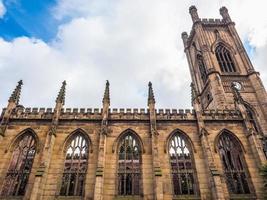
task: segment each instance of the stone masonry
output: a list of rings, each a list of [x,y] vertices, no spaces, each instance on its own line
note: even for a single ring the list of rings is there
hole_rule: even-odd
[[[148,108],[136,109],[129,108],[123,109],[110,109],[109,86],[107,81],[102,108],[64,108],[66,87],[66,82],[63,82],[54,108],[25,108],[18,103],[22,87],[22,81],[20,81],[9,99],[7,107],[3,109],[0,119],[0,186],[3,185],[14,149],[22,135],[26,132],[30,132],[37,141],[37,150],[27,184],[25,196],[0,196],[0,199],[48,200],[57,199],[109,200],[124,199],[160,200],[183,199],[263,199],[263,181],[258,170],[262,165],[267,163],[264,148],[267,132],[267,95],[258,73],[254,69],[235,28],[226,8],[222,7],[220,11],[223,19],[199,19],[196,7],[191,6],[189,10],[193,23],[192,29],[189,35],[185,32],[181,34],[189,65],[192,81],[192,104],[194,109],[157,109],[151,82],[148,87]],[[70,137],[78,132],[85,134],[89,139],[89,155],[83,195],[79,196],[61,196],[60,191],[67,143]],[[118,145],[122,136],[129,131],[135,135],[141,143],[141,195],[125,196],[118,195],[117,185],[118,151]],[[193,195],[174,195],[169,153],[169,141],[176,132],[183,133],[187,137],[192,150],[193,160],[196,171],[196,180],[197,192]],[[231,194],[228,189],[221,160],[217,147],[218,139],[223,132],[231,134],[236,138],[242,148],[251,190],[250,194]],[[224,44],[231,51],[237,71],[233,73],[222,73],[214,53],[216,46],[220,43]],[[203,84],[196,59],[198,53],[202,54],[207,71],[207,81]],[[255,131],[248,116],[248,105],[253,111],[259,130]],[[240,82],[242,89],[238,90],[232,87],[232,82]]]

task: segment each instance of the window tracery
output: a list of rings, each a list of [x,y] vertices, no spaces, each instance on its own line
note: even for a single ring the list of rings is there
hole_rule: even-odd
[[[236,68],[234,63],[230,52],[224,45],[220,44],[216,47],[215,52],[215,54],[221,70],[223,72],[229,73],[234,72],[236,72]]]
[[[174,195],[191,195],[196,194],[196,187],[195,168],[193,162],[193,158],[190,146],[189,145],[187,140],[183,134],[176,133],[170,140],[169,147],[169,152],[171,169],[172,175],[173,187]]]
[[[32,135],[31,133],[25,133],[21,138],[14,150],[12,156],[10,164],[5,178],[4,181],[1,193],[2,196],[23,196],[25,193],[25,191],[30,174],[36,151],[36,143],[35,139]]]
[[[246,194],[250,193],[250,190],[248,182],[248,175],[246,169],[242,151],[241,147],[238,141],[231,134],[224,132],[220,137],[218,141],[218,151],[220,155],[223,167],[225,177],[228,188],[230,194]]]
[[[138,141],[134,136],[134,135],[129,132],[122,139],[119,146],[118,153],[118,195],[140,195],[141,191],[141,150],[140,145]]]
[[[62,183],[60,193],[60,195],[65,196],[80,196],[83,194],[87,168],[88,164],[88,142],[83,134],[78,133],[73,136],[67,148],[66,153]]]

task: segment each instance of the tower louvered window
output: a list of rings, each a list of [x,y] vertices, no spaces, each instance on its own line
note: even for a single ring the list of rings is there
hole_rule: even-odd
[[[224,45],[220,44],[216,47],[215,51],[216,57],[219,64],[220,68],[222,72],[230,73],[232,72],[236,72],[236,68],[234,63],[230,52]]]
[[[240,145],[238,141],[230,134],[226,132],[224,132],[220,137],[217,145],[220,156],[222,163],[225,177],[228,188],[230,194],[246,194],[250,193],[250,190],[248,182],[248,174],[246,170],[245,163],[243,156],[243,153]]]
[[[13,153],[9,167],[5,178],[4,181],[1,193],[2,196],[24,196],[26,187],[32,167],[33,162],[36,151],[36,142],[34,138],[31,134],[32,133],[25,133],[21,138],[14,150]]]
[[[199,55],[198,53],[197,58],[199,70],[201,77],[202,80],[204,84],[205,84],[205,83],[207,79],[207,73],[206,69],[202,55]]]
[[[137,139],[135,138],[133,134],[129,133],[127,133],[122,139],[119,146],[118,153],[118,195],[140,195],[141,191],[141,154],[140,145]]]
[[[60,195],[65,196],[81,196],[83,193],[86,174],[88,163],[88,142],[84,136],[83,134],[77,133],[72,138],[68,145],[66,152],[65,162],[63,175],[61,188]]]
[[[190,145],[184,135],[179,133],[176,133],[171,139],[169,145],[169,151],[171,170],[172,174],[173,188],[174,195],[191,195],[196,194],[196,175],[194,166],[193,161],[193,157]]]

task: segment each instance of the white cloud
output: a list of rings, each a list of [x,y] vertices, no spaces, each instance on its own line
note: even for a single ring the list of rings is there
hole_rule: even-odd
[[[6,9],[4,5],[2,0],[0,0],[0,18],[3,18],[6,12]]]
[[[155,0],[118,1],[96,0],[89,1],[81,0],[74,1],[66,0],[59,0],[57,7],[53,8],[54,16],[58,19],[71,18],[69,22],[60,26],[56,40],[48,44],[40,40],[25,38],[19,38],[11,42],[0,40],[0,81],[5,84],[0,84],[0,91],[5,91],[0,100],[0,105],[5,106],[9,95],[14,87],[16,81],[22,78],[25,82],[22,95],[22,103],[27,106],[53,106],[61,81],[67,79],[67,92],[66,107],[81,107],[100,106],[104,88],[105,80],[109,78],[111,85],[111,107],[146,107],[147,89],[148,80],[153,82],[158,107],[170,107],[175,108],[190,107],[190,75],[183,49],[182,41],[180,37],[181,32],[185,30],[190,31],[192,23],[188,13],[188,9],[192,2],[171,0],[167,1]],[[231,15],[243,40],[247,39],[256,48],[254,61],[256,69],[262,72],[265,86],[267,82],[266,71],[264,67],[264,52],[259,49],[267,49],[266,38],[265,29],[259,26],[266,27],[267,23],[264,17],[259,18],[259,14],[250,11],[251,7],[256,10],[261,0],[247,1],[240,0],[233,2],[229,0],[224,2],[228,8]],[[207,18],[219,18],[219,3],[202,0],[197,3],[200,17]],[[247,13],[253,13],[248,18]],[[238,5],[242,2],[242,6]]]

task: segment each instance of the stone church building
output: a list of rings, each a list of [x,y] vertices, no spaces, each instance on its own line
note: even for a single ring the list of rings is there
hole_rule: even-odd
[[[47,200],[57,199],[62,200],[162,200],[194,199],[213,200],[236,199],[264,199],[263,180],[259,172],[260,167],[267,163],[266,141],[267,135],[267,94],[257,71],[255,71],[226,8],[222,7],[219,11],[223,19],[199,19],[196,7],[192,5],[189,10],[193,23],[192,29],[189,35],[185,32],[182,33],[182,39],[190,70],[192,81],[191,85],[193,110],[169,109],[157,109],[151,82],[148,86],[148,100],[146,109],[110,109],[109,85],[107,81],[103,99],[102,109],[64,108],[66,82],[63,83],[56,100],[55,108],[24,108],[19,102],[22,85],[20,81],[8,100],[7,107],[3,109],[0,119],[0,199]]]

